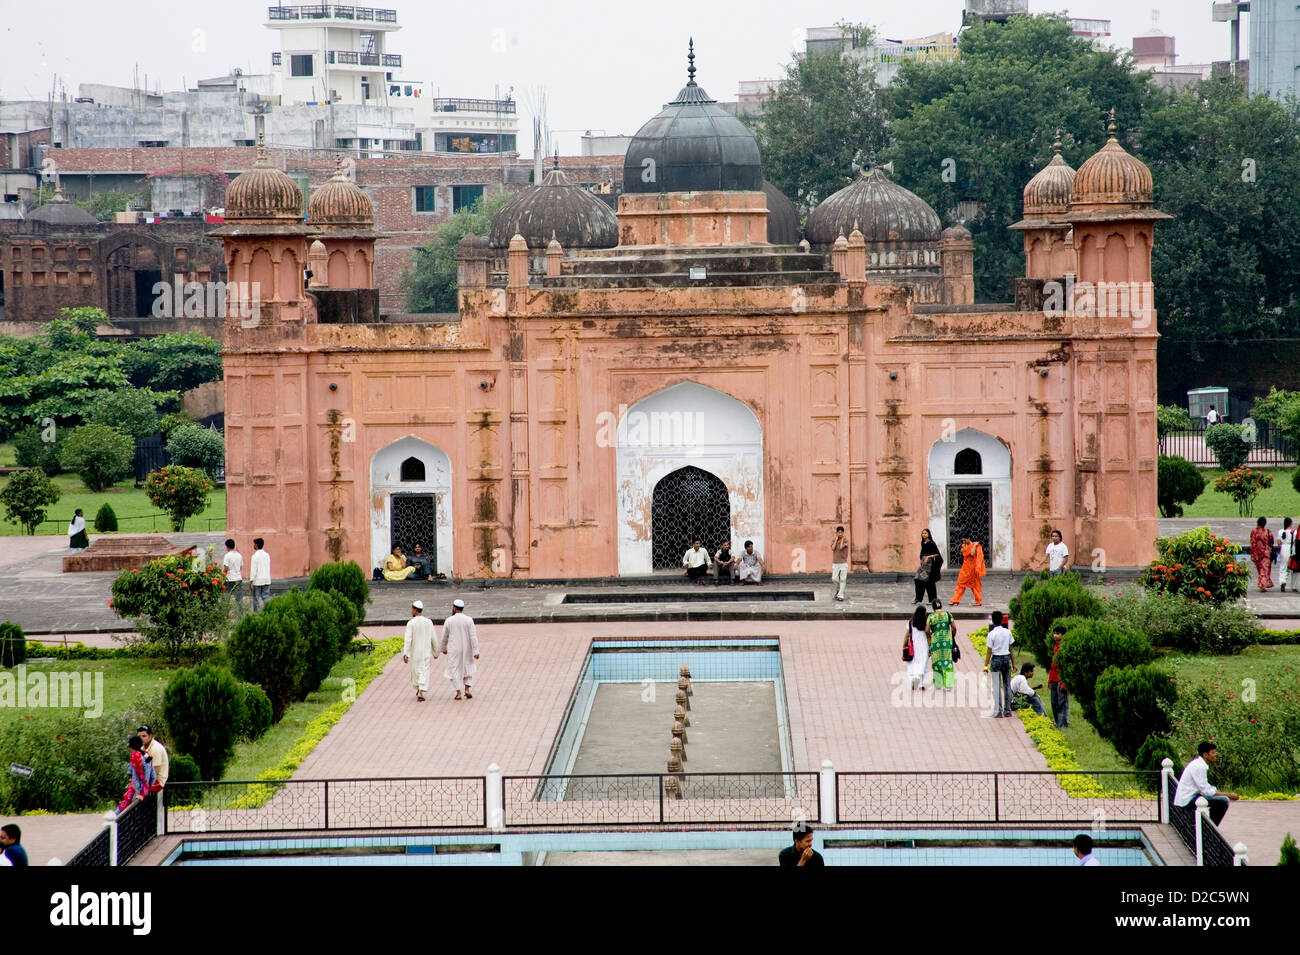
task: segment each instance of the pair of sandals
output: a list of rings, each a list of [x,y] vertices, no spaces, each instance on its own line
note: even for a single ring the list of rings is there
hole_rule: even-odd
[[[472,695],[467,688],[464,692],[463,699],[473,699]],[[461,700],[462,696],[459,691],[454,698],[454,700]]]

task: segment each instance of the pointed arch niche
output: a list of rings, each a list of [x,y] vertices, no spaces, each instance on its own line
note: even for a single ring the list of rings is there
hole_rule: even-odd
[[[1012,566],[1011,454],[1006,445],[995,436],[967,427],[948,439],[941,439],[931,447],[928,458],[929,504],[929,529],[948,566],[957,571],[951,554],[959,551],[961,535],[984,538],[986,532],[990,540],[982,540],[989,568],[1007,569]]]
[[[406,436],[380,449],[372,458],[370,475],[371,527],[371,567],[380,566],[392,548],[394,527],[394,499],[406,498],[397,507],[399,519],[415,505],[427,508],[431,498],[433,519],[430,531],[438,571],[451,577],[453,573],[453,520],[450,458],[441,449],[413,436]]]

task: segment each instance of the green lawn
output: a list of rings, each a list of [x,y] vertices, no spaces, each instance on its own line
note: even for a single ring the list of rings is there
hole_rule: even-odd
[[[104,492],[90,492],[76,474],[63,473],[53,479],[63,492],[60,500],[47,511],[47,522],[38,527],[38,534],[63,536],[76,508],[82,508],[87,520],[89,533],[94,534],[94,518],[103,503],[108,502],[117,516],[119,533],[170,532],[170,520],[149,501],[143,488],[137,489],[129,479]],[[212,492],[208,508],[199,515],[187,520],[185,529],[190,532],[225,530],[225,488],[220,486]],[[22,534],[22,527],[0,519],[0,536]],[[0,463],[6,447],[12,456],[10,445],[0,445]]]
[[[1239,655],[1225,656],[1203,655],[1172,655],[1165,657],[1162,662],[1172,670],[1181,681],[1193,681],[1216,675],[1226,683],[1240,686],[1243,679],[1259,677],[1278,665],[1290,664],[1293,668],[1300,669],[1300,645],[1258,645],[1245,648]]]
[[[1273,476],[1273,485],[1259,493],[1254,503],[1254,515],[1278,518],[1289,516],[1300,517],[1300,494],[1295,491],[1290,481],[1295,469],[1263,469]],[[1196,502],[1184,506],[1184,518],[1217,518],[1240,517],[1237,504],[1226,494],[1213,491],[1213,482],[1226,472],[1218,470],[1201,470],[1202,475],[1206,478],[1206,488]]]
[[[121,658],[109,660],[67,660],[45,663],[36,663],[29,659],[26,664],[27,675],[59,671],[70,673],[103,673],[103,698],[99,702],[104,714],[118,714],[133,707],[142,696],[151,697],[162,691],[176,668],[158,661]],[[0,725],[19,722],[28,718],[39,719],[46,714],[64,715],[78,711],[71,708],[58,708],[50,706],[29,709],[15,706],[0,706]],[[88,707],[84,705],[77,709],[84,712]]]

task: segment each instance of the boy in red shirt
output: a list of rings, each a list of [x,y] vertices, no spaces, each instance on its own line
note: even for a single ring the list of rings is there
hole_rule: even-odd
[[[1050,694],[1050,701],[1055,725],[1059,728],[1067,728],[1069,712],[1069,695],[1060,677],[1057,659],[1061,645],[1062,639],[1066,631],[1064,626],[1059,625],[1053,628],[1053,640],[1052,661],[1049,670],[1048,682]]]

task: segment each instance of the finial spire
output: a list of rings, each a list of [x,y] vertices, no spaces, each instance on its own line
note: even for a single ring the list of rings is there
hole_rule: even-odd
[[[693,37],[690,37],[688,47],[688,85],[695,85],[695,77],[696,69],[694,64],[695,56],[693,50]]]
[[[257,141],[257,158],[259,161],[263,161],[267,160],[264,140],[260,135]]]
[[[559,167],[558,145],[557,145],[554,152],[553,161],[553,169],[558,171]]]
[[[1058,156],[1062,153],[1063,145],[1061,140],[1062,130],[1058,127],[1055,131],[1055,137],[1053,145],[1054,154]]]
[[[1116,122],[1116,109],[1112,106],[1109,112],[1108,133],[1110,137],[1115,138],[1117,129]]]

